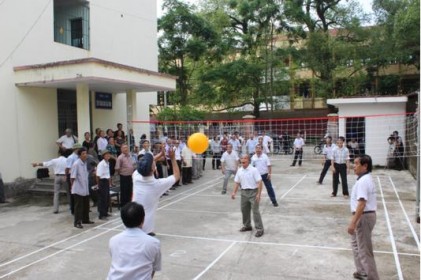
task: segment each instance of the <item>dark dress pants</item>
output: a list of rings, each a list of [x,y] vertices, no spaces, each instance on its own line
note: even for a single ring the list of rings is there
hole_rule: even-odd
[[[323,183],[324,178],[328,171],[331,166],[331,160],[326,160],[323,167],[322,171],[319,178],[318,182],[321,184]]]
[[[270,179],[268,179],[268,175],[267,173],[262,175],[261,174],[262,180],[266,188],[268,195],[270,199],[273,204],[277,203],[276,196]]]
[[[343,195],[349,195],[347,181],[347,165],[345,164],[340,164],[334,163],[335,171],[336,171],[333,175],[333,190],[332,194],[336,196],[338,191],[339,177],[340,176],[341,176],[341,180],[342,186]]]
[[[75,204],[74,207],[74,225],[83,223],[81,222],[86,222],[90,221],[89,216],[89,195],[85,196],[82,196],[77,194],[73,194]]]
[[[293,166],[295,166],[297,161],[298,158],[298,165],[301,166],[302,164],[302,160],[303,150],[301,149],[296,149],[295,152],[294,159],[292,165]]]
[[[100,218],[106,217],[108,216],[109,200],[109,179],[101,179],[99,180],[98,199],[98,205],[97,203],[99,219]]]
[[[125,176],[127,175],[120,175],[120,207],[122,207],[132,200],[133,185],[132,177],[131,175]]]
[[[74,207],[75,203],[74,201],[74,197],[71,193],[71,187],[70,174],[66,174],[68,186],[67,189],[67,196],[69,207],[70,210],[72,215],[74,214]]]
[[[192,167],[183,167],[182,170],[182,178],[183,184],[191,183],[192,181]]]

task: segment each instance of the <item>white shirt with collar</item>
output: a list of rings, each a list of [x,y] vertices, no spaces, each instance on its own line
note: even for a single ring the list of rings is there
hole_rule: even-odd
[[[158,208],[159,200],[160,197],[175,184],[175,179],[174,174],[166,178],[157,179],[153,176],[148,176],[144,177],[136,171],[132,174],[133,180],[133,199],[131,200],[143,205],[145,212],[145,220],[142,229],[147,233],[153,232],[154,230],[156,209]]]
[[[333,154],[333,149],[337,146],[334,144],[332,144],[329,146],[328,147],[326,143],[323,148],[323,152],[322,150],[323,156],[324,154],[327,160],[332,160]]]
[[[227,170],[235,171],[237,170],[239,158],[237,152],[233,150],[229,154],[226,150],[222,155],[221,160],[222,163],[224,163],[224,168]]]
[[[110,169],[109,162],[103,159],[97,166],[96,171],[96,176],[97,176],[101,179],[110,179]]]
[[[77,137],[72,135],[73,136],[68,137],[67,135],[64,135],[60,137],[56,142],[61,144],[65,149],[72,149],[73,145],[78,141]]]
[[[350,201],[351,212],[355,212],[357,208],[360,198],[365,199],[366,203],[364,211],[376,211],[377,209],[376,190],[376,186],[372,177],[371,173],[367,173],[359,177],[358,177],[356,182],[352,189]]]
[[[79,159],[79,155],[78,157],[77,153],[72,153],[71,155],[67,157],[66,161],[67,165],[66,168],[71,169],[74,163],[75,162]]]
[[[305,144],[304,140],[302,139],[304,138],[299,137],[301,138],[295,138],[293,145],[294,145],[294,148],[298,149],[302,149],[302,148]]]
[[[269,170],[269,168],[267,167],[271,166],[271,163],[269,157],[265,154],[263,153],[259,156],[256,155],[258,154],[254,154],[251,159],[251,165],[253,166],[258,170],[261,175],[268,174]]]
[[[96,144],[97,144],[98,151],[102,151],[107,149],[106,148],[108,144],[108,142],[106,138],[100,137],[99,137]]]
[[[341,148],[340,149],[337,145],[332,151],[332,159],[335,163],[340,164],[344,164],[350,159],[349,156],[349,150],[344,146]]]
[[[239,168],[234,179],[234,182],[238,183],[241,185],[241,189],[256,189],[257,187],[258,181],[259,183],[262,179],[260,174],[258,170],[254,167],[249,164],[250,165],[246,168],[242,168],[244,167]]]
[[[148,235],[142,230],[139,228],[126,228],[124,231],[112,237],[109,242],[109,249],[111,256],[111,265],[107,279],[109,280],[134,279],[138,280],[143,279],[147,280],[152,279],[152,275],[153,271],[161,271],[161,260],[160,241],[157,239]]]
[[[49,161],[43,162],[43,166],[46,167],[52,167],[55,175],[64,175],[67,167],[67,160],[64,156],[60,156],[60,157],[53,159]]]

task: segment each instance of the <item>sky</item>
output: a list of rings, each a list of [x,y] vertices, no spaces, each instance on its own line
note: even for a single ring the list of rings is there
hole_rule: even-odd
[[[358,0],[358,1],[362,7],[364,11],[368,13],[372,13],[372,9],[371,8],[372,4],[372,0]],[[157,0],[158,13],[158,17],[160,17],[162,14],[161,8],[163,1],[164,0]],[[184,2],[188,2],[192,3],[199,2],[196,0],[184,0]]]

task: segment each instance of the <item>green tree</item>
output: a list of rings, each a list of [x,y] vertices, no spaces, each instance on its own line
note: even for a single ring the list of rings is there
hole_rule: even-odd
[[[177,76],[177,95],[179,99],[175,101],[183,106],[187,104],[188,97],[191,87],[190,78],[195,69],[195,63],[200,60],[205,53],[215,45],[216,41],[216,34],[210,24],[202,17],[195,13],[192,6],[177,0],[165,0],[163,6],[167,11],[158,21],[158,30],[162,34],[158,40],[159,52],[160,71],[172,74]]]

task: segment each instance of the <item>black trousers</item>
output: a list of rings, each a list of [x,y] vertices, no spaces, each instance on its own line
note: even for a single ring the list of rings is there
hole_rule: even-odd
[[[221,155],[220,151],[219,153],[213,153],[212,160],[212,168],[215,169],[215,168],[218,169],[221,165],[221,160],[220,162]]]
[[[120,207],[122,207],[131,201],[132,197],[133,189],[133,184],[132,177],[131,175],[125,176],[127,175],[120,175]]]
[[[74,207],[74,224],[80,224],[83,222],[87,222],[90,220],[89,217],[89,195],[86,196],[82,196],[77,194],[73,194],[75,204]]]
[[[333,173],[333,190],[332,194],[336,196],[338,191],[339,177],[340,176],[341,176],[341,180],[342,186],[343,195],[349,195],[347,180],[347,165],[345,164],[340,164],[334,163],[335,171],[337,172]]]
[[[100,218],[105,217],[108,215],[109,201],[110,200],[109,195],[109,179],[101,179],[99,180],[98,199],[98,205],[97,203],[98,214]]]
[[[302,160],[303,150],[301,149],[297,150],[295,150],[294,160],[293,161],[292,166],[295,166],[297,161],[297,157],[298,159],[298,165],[301,166],[302,164]]]
[[[192,167],[183,167],[182,170],[182,178],[183,184],[191,183],[192,181]]]
[[[331,160],[326,160],[324,164],[323,168],[318,181],[320,184],[323,183],[324,178],[328,171],[331,166]]]

